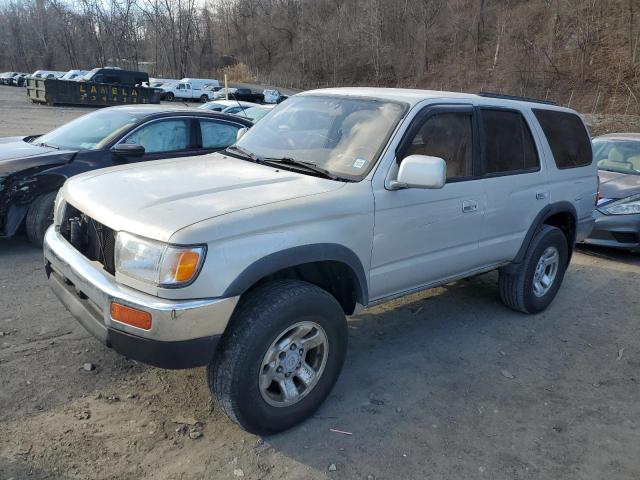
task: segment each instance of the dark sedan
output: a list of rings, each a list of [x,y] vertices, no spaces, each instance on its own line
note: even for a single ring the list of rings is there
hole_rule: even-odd
[[[134,162],[201,155],[223,149],[235,142],[238,130],[252,125],[251,121],[235,116],[193,109],[153,106],[120,106],[98,110],[74,120],[42,136],[0,138],[0,237],[11,237],[24,223],[29,240],[41,245],[44,233],[52,222],[53,206],[57,192],[67,178],[87,171]]]
[[[594,155],[598,162],[598,171],[600,182],[600,197],[595,215],[596,219],[594,228],[586,243],[609,247],[633,250],[640,250],[640,134],[634,133],[600,135],[593,140]]]

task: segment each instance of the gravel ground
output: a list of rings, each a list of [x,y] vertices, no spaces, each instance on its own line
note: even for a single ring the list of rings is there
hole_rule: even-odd
[[[546,312],[532,316],[515,313],[500,305],[495,272],[408,297],[365,312],[350,319],[350,348],[343,373],[330,397],[313,418],[285,433],[260,439],[237,428],[210,401],[203,370],[165,371],[130,361],[103,347],[70,317],[46,285],[41,252],[20,237],[0,243],[0,479],[316,479],[425,479],[479,478],[496,479],[631,479],[640,477],[640,335],[640,255],[583,247],[575,254],[558,297]],[[16,94],[23,90],[0,87],[0,136],[39,132],[88,111],[84,109],[30,106]],[[88,371],[82,367],[87,362],[96,368]]]

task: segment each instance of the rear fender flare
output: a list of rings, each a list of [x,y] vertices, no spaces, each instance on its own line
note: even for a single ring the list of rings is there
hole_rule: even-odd
[[[521,246],[514,260],[505,268],[507,271],[515,269],[521,264],[535,234],[548,218],[558,213],[569,213],[572,217],[575,225],[577,226],[577,213],[575,207],[570,202],[560,201],[545,206],[537,215],[529,228]],[[568,258],[570,260],[576,238],[576,228],[574,228],[573,238],[568,242],[569,246],[569,253]]]

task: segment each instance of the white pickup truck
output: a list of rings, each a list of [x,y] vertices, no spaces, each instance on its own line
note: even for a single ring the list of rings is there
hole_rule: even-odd
[[[174,101],[175,99],[192,100],[198,100],[203,103],[207,102],[214,99],[214,92],[210,89],[204,89],[208,86],[219,86],[218,80],[208,79],[184,78],[177,83],[169,85],[167,88],[162,88],[164,92],[164,99],[168,101]]]

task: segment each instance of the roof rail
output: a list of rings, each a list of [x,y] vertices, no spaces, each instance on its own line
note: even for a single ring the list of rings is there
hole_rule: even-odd
[[[502,99],[511,100],[521,101],[551,105],[557,105],[557,103],[553,101],[539,99],[527,97],[510,95],[490,92],[481,92],[477,94],[482,97]]]

